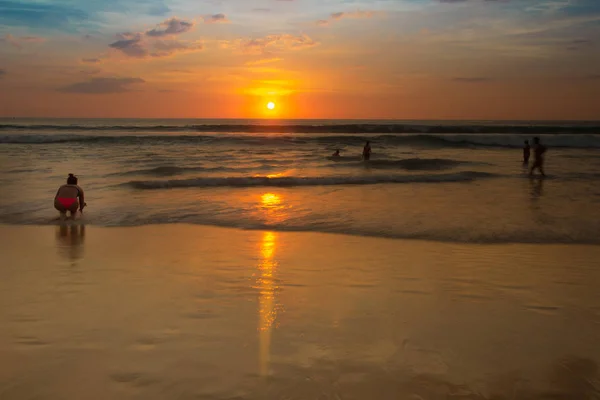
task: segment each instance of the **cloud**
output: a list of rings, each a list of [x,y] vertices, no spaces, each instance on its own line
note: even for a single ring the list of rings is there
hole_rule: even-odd
[[[452,80],[456,82],[465,83],[482,83],[494,81],[494,79],[493,78],[485,77],[456,77],[452,79]]]
[[[6,71],[5,70],[0,68],[0,78],[1,78],[6,75]]]
[[[347,12],[340,12],[332,13],[327,19],[323,19],[316,21],[316,24],[320,26],[326,26],[336,21],[347,18],[352,18],[356,19],[361,18],[371,18],[377,14],[373,11],[363,11],[357,10],[359,11]]]
[[[99,63],[102,61],[98,58],[82,58],[81,61],[83,63],[87,63],[94,64]]]
[[[583,49],[589,46],[593,45],[593,41],[588,39],[574,39],[569,41],[565,44],[567,44],[566,49],[571,51]]]
[[[180,53],[199,51],[203,49],[203,44],[199,42],[191,42],[172,39],[161,39],[151,36],[147,39],[140,33],[122,33],[116,36],[120,39],[108,46],[121,52],[129,57],[136,58],[159,57],[165,57]]]
[[[58,89],[59,92],[69,93],[92,94],[99,94],[122,93],[131,91],[131,85],[140,84],[146,82],[140,78],[117,78],[103,77],[101,78],[93,78],[87,81],[75,83]]]
[[[117,36],[118,40],[108,45],[131,58],[162,57],[170,56],[179,53],[198,51],[203,49],[202,43],[196,42],[189,42],[172,39],[166,40],[162,38],[168,38],[188,32],[195,26],[194,22],[173,17],[161,23],[155,28],[142,33],[122,33]],[[218,19],[218,16],[211,16]]]
[[[229,21],[227,17],[224,14],[220,13],[218,14],[217,14],[205,16],[203,18],[204,23],[208,24],[217,23],[228,23]]]
[[[245,63],[246,66],[250,66],[263,65],[265,64],[278,62],[282,60],[282,58],[276,57],[272,57],[274,58],[261,59],[253,61],[249,61]]]
[[[203,49],[203,44],[199,42],[186,42],[174,40],[167,41],[158,41],[153,44],[153,47],[155,51],[151,53],[151,56],[156,57],[165,57],[173,55],[177,53],[182,53],[199,51]]]
[[[46,39],[41,37],[33,36],[23,36],[15,37],[10,34],[6,34],[5,36],[0,38],[0,43],[6,43],[11,45],[17,48],[22,48],[24,44],[35,43],[43,43]]]
[[[267,54],[270,52],[275,52],[289,50],[298,50],[313,47],[319,44],[319,42],[317,42],[305,34],[300,35],[284,34],[274,34],[259,38],[247,39],[238,40],[237,47],[243,52],[249,54]]]
[[[161,37],[177,35],[190,31],[193,27],[194,23],[190,21],[187,21],[174,17],[167,20],[160,24],[155,28],[146,32],[146,35],[152,37]]]
[[[123,33],[116,36],[120,39],[108,45],[113,48],[122,52],[130,57],[141,58],[148,56],[148,52],[143,46],[142,41],[142,35],[138,33]]]

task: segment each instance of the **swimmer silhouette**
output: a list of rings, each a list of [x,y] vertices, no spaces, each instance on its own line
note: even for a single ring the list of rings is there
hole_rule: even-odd
[[[366,161],[370,160],[371,152],[371,150],[370,141],[367,141],[363,149],[363,151],[362,155],[364,160]]]
[[[545,146],[540,143],[539,137],[536,137],[533,139],[534,143],[534,149],[533,147],[534,155],[534,160],[533,164],[530,169],[529,174],[531,176],[533,176],[534,169],[538,169],[541,175],[541,176],[545,176],[544,167],[544,156],[547,150]]]
[[[523,152],[523,163],[524,165],[528,165],[531,151],[531,148],[527,139],[524,143]]]

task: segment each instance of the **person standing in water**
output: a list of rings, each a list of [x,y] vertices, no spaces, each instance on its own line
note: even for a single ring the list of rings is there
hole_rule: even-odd
[[[363,151],[362,155],[364,160],[367,161],[370,159],[371,154],[371,150],[370,141],[367,141],[363,149]]]
[[[535,137],[533,140],[534,144],[534,149],[533,147],[534,155],[534,161],[529,173],[530,176],[533,176],[534,169],[539,169],[541,176],[545,176],[544,167],[544,155],[547,150],[545,146],[540,143],[539,137]]]
[[[528,140],[525,140],[523,150],[523,164],[528,166],[531,150]]]
[[[54,200],[54,206],[60,213],[62,217],[66,217],[67,210],[71,213],[71,217],[75,217],[78,207],[81,213],[86,205],[84,198],[84,193],[82,189],[78,184],[78,179],[73,174],[69,174],[66,184],[59,187]]]

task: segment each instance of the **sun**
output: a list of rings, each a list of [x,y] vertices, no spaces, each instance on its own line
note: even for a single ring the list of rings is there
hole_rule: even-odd
[[[267,108],[270,110],[274,110],[276,105],[275,104],[274,102],[268,102],[267,104]]]

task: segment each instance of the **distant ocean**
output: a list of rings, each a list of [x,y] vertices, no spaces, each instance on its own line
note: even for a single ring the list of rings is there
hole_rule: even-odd
[[[57,213],[52,206],[53,195],[69,173],[77,174],[87,195],[84,222],[91,225],[112,226],[183,223],[257,229],[332,232],[353,235],[483,243],[600,243],[600,122],[387,121],[129,120],[0,119],[0,182],[3,188],[0,200],[0,224],[54,224]],[[547,180],[529,179],[521,163],[521,144],[537,135],[549,149],[547,156]],[[374,152],[369,163],[361,161],[362,146],[369,139]],[[343,156],[336,160],[330,155],[338,148]]]

